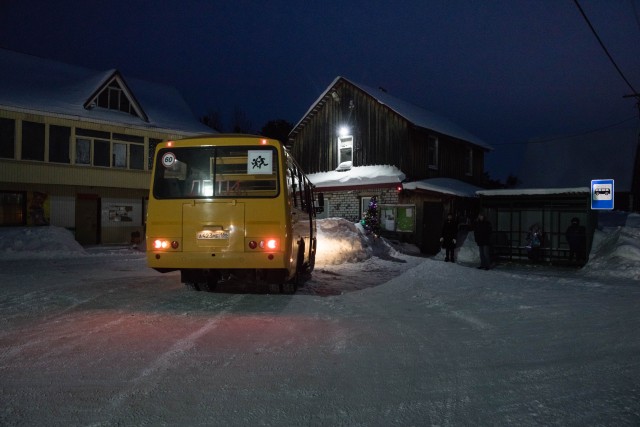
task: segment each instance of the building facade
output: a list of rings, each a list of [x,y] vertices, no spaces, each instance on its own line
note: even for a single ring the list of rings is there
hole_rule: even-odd
[[[0,49],[0,226],[54,225],[73,230],[77,239],[81,244],[124,243],[144,233],[145,206],[149,188],[152,155],[156,144],[164,140],[213,132],[197,121],[178,92],[174,88],[134,79],[127,79],[117,70],[97,71],[6,50]]]
[[[484,179],[484,157],[491,147],[459,126],[444,118],[392,96],[382,89],[373,89],[338,76],[311,106],[289,135],[289,148],[321,193],[326,192],[325,205],[329,215],[355,220],[363,216],[369,198],[375,195],[381,205],[381,223],[384,232],[417,244],[427,253],[437,251],[440,228],[446,214],[460,205],[451,201],[458,198],[477,200],[474,193],[453,193],[439,185],[425,192],[421,185],[413,186],[407,184],[433,179],[445,178],[479,189]],[[387,178],[380,181],[380,174],[361,173],[368,167],[385,166],[398,170],[395,174],[381,174]],[[343,173],[345,178],[336,178],[328,182],[322,179],[327,172]],[[435,214],[429,210],[433,203],[443,207]]]

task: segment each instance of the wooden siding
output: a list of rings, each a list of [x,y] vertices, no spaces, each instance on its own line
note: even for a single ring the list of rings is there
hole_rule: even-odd
[[[365,92],[341,79],[302,121],[290,142],[292,153],[306,172],[311,173],[333,170],[338,166],[337,139],[339,126],[349,126],[354,139],[353,165],[394,165],[404,172],[409,180],[417,180],[435,177],[449,177],[479,185],[483,177],[484,149],[464,141],[424,129],[416,127]],[[427,168],[427,141],[430,135],[439,139],[439,164],[436,170]],[[466,150],[470,147],[473,151],[473,175],[467,175],[465,169]]]
[[[78,166],[30,161],[11,161],[0,159],[0,182],[18,184],[36,184],[81,185],[96,187],[108,187],[142,189],[149,189],[150,171],[129,170],[112,168],[102,168],[87,166]]]

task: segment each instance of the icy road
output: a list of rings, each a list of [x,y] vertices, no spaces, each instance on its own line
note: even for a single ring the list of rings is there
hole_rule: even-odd
[[[488,425],[634,425],[640,424],[640,288],[636,279],[596,280],[578,270],[544,271],[504,265],[487,272],[463,265],[399,254],[344,264],[319,266],[313,279],[294,295],[189,291],[180,284],[176,273],[162,275],[146,268],[143,255],[131,249],[66,258],[0,260],[0,425],[221,425],[333,426]]]

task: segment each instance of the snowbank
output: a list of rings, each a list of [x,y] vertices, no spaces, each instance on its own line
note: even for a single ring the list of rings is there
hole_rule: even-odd
[[[396,251],[385,239],[375,238],[371,235],[367,235],[362,226],[358,223],[353,223],[341,218],[329,218],[317,220],[317,228],[318,244],[316,262],[317,265],[333,265],[345,263],[361,262],[375,256],[383,258],[393,255]]]
[[[35,259],[50,258],[61,258],[87,254],[83,248],[75,239],[73,233],[64,228],[52,226],[42,226],[40,227],[7,227],[0,229],[0,259],[8,259],[31,258]]]
[[[600,214],[600,229],[595,231],[593,244],[587,265],[581,271],[582,275],[604,278],[640,280],[640,214],[630,213],[606,212]],[[417,254],[418,250],[415,246],[389,242],[385,239],[367,235],[361,226],[340,218],[329,218],[317,220],[318,240],[316,266],[363,262],[374,257],[387,259],[400,253]],[[0,228],[0,259],[33,259],[60,258],[93,255],[108,254],[113,252],[88,251],[79,244],[69,230],[53,226],[42,227],[8,227]],[[472,265],[479,263],[479,254],[471,232],[457,250],[457,262]],[[439,261],[444,258],[444,250],[432,258]]]
[[[600,223],[604,226],[595,232],[591,251],[587,265],[583,269],[583,273],[588,276],[640,280],[640,214],[631,213],[627,215],[623,226],[611,226],[620,222],[620,213],[611,213],[610,215],[602,214]]]

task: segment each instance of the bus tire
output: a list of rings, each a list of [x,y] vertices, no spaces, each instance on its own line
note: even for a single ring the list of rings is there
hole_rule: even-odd
[[[295,277],[294,279],[297,285],[301,280],[307,269],[304,263],[305,247],[304,240],[301,239],[298,244],[298,251],[296,259],[296,264]]]
[[[310,273],[314,270],[315,266],[316,251],[317,245],[317,241],[314,237],[311,244],[312,248],[310,254],[308,272]]]

